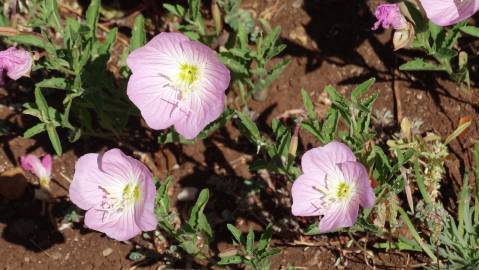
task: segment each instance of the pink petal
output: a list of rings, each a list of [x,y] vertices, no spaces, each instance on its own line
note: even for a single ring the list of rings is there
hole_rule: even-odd
[[[87,210],[98,204],[102,199],[103,193],[98,187],[107,183],[113,181],[109,175],[101,171],[98,166],[99,158],[99,154],[85,154],[76,162],[74,176],[69,188],[69,196],[71,201],[79,207],[85,210]]]
[[[309,150],[302,156],[301,165],[302,169],[304,173],[317,174],[320,172],[323,172],[329,175],[338,175],[338,169],[336,164],[349,161],[356,161],[356,158],[350,148],[344,144],[334,141],[329,143],[324,146],[316,148]]]
[[[375,196],[374,191],[371,186],[369,182],[369,178],[368,173],[365,167],[361,163],[355,162],[346,162],[344,163],[338,164],[347,182],[354,182],[356,186],[356,193],[355,197],[359,200],[360,205],[365,208],[370,208],[374,206],[375,200]]]
[[[51,174],[53,160],[51,155],[48,154],[44,156],[42,160],[43,167],[45,168],[48,175],[50,176]]]
[[[42,165],[38,157],[30,154],[29,155],[23,156],[20,159],[21,161],[21,165],[24,170],[32,172],[33,170],[34,172],[34,168],[37,168]]]
[[[458,1],[452,0],[420,0],[421,4],[426,12],[428,18],[433,22],[438,25],[442,26],[446,26],[454,24],[462,21],[470,17],[479,10],[479,1],[477,0]]]
[[[88,228],[102,232],[108,235],[109,237],[118,241],[125,241],[130,239],[137,235],[141,232],[140,228],[137,226],[134,220],[134,211],[130,210],[122,213],[116,213],[112,215],[105,214],[104,212],[96,209],[91,209],[86,212],[85,218],[85,224]]]
[[[41,179],[48,178],[50,178],[50,174],[44,166],[38,157],[30,154],[29,155],[21,157],[21,165],[24,170],[31,172]],[[50,170],[51,172],[51,167]]]
[[[319,226],[320,232],[323,233],[331,232],[337,230],[341,228],[348,227],[352,226],[356,221],[359,211],[359,205],[353,201],[348,205],[337,204],[326,212],[324,216],[320,221]]]
[[[175,128],[178,133],[188,139],[193,139],[209,124],[218,118],[224,110],[224,94],[217,95],[210,93],[202,92],[204,93],[191,93],[185,106],[187,109],[188,107],[190,111],[187,116],[175,123]]]
[[[151,41],[148,42],[145,46],[154,48],[160,52],[167,54],[171,54],[174,56],[183,56],[183,49],[180,44],[186,41],[189,41],[189,38],[184,35],[180,33],[174,32],[162,32],[154,37]]]
[[[296,216],[316,216],[320,215],[323,210],[323,202],[322,200],[323,194],[314,187],[321,186],[325,186],[325,177],[324,173],[322,174],[314,175],[308,175],[304,174],[298,177],[293,184],[291,192],[293,201],[292,208],[292,214]]]
[[[201,81],[199,82],[197,87],[203,92],[207,91],[212,93],[224,95],[226,89],[228,88],[230,80],[230,72],[222,62],[220,61],[218,56],[215,51],[203,44],[195,41],[188,41],[182,43],[183,52],[187,59],[201,67],[204,73],[201,77]]]
[[[115,148],[105,152],[100,158],[100,169],[105,173],[111,176],[111,178],[115,180],[116,183],[121,185],[126,183],[146,181],[147,180],[151,181],[152,175],[144,164],[133,158],[124,154],[120,149]]]
[[[32,57],[30,53],[22,49],[16,49],[15,47],[11,47],[6,50],[0,52],[0,66],[7,70],[7,74],[11,79],[16,80],[25,75],[29,75],[33,62]]]
[[[129,98],[139,109],[148,126],[156,130],[168,128],[180,119],[186,114],[178,109],[178,104],[179,100],[178,98],[179,92],[168,86],[169,83],[161,76],[157,76],[145,75],[141,73],[135,73],[129,78],[127,89],[127,94]]]
[[[156,189],[151,175],[148,170],[149,177],[140,178],[144,180],[140,182],[141,200],[135,206],[135,220],[137,225],[144,231],[148,231],[155,230],[157,225],[157,221],[156,216],[154,210],[156,194]]]

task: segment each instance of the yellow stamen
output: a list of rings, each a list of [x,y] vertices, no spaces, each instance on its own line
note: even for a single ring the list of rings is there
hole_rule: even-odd
[[[198,78],[198,67],[194,65],[190,65],[184,63],[180,65],[180,72],[178,76],[182,83],[183,83],[189,86],[195,82]]]

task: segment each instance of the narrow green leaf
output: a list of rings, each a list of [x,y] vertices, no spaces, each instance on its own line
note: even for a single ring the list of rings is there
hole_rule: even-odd
[[[183,6],[179,5],[174,5],[166,3],[165,4],[164,2],[163,7],[173,14],[181,18],[183,18],[186,12]]]
[[[218,263],[218,265],[222,265],[237,264],[241,264],[243,261],[242,257],[238,255],[234,255],[236,256],[227,257],[223,257]]]
[[[109,31],[105,39],[105,42],[104,42],[100,45],[98,49],[98,53],[99,55],[103,55],[109,53],[113,47],[116,39],[117,38],[118,28],[114,27],[111,31]]]
[[[470,204],[471,196],[469,184],[469,177],[467,171],[464,175],[463,179],[463,183],[459,194],[458,203],[458,229],[460,236],[464,236],[464,228],[466,224],[465,220],[468,219],[468,215]]]
[[[272,229],[272,224],[268,224],[263,233],[261,234],[259,242],[256,249],[259,253],[260,252],[264,251],[267,247],[272,237],[273,230]]]
[[[26,138],[30,138],[46,130],[46,124],[44,123],[39,123],[25,131],[23,137]]]
[[[132,35],[130,43],[130,51],[132,51],[143,46],[145,44],[146,40],[145,26],[145,22],[144,18],[142,14],[140,14],[135,18],[134,25],[132,31]]]
[[[479,38],[479,27],[471,26],[467,25],[469,26],[464,26],[460,28],[461,31],[465,33],[474,37]]]
[[[96,36],[97,22],[98,24],[99,17],[99,13],[101,4],[101,0],[92,0],[86,12],[86,23],[89,28],[89,33],[87,37],[92,39],[95,40]]]
[[[432,201],[429,194],[426,189],[424,182],[424,178],[422,174],[419,166],[419,162],[417,158],[416,158],[414,162],[414,171],[416,179],[416,182],[418,186],[418,188],[424,200],[427,204],[432,204]]]
[[[352,91],[351,96],[351,100],[354,102],[352,103],[358,104],[358,100],[360,96],[367,92],[371,85],[373,85],[375,81],[375,78],[372,78],[364,82],[359,85]]]
[[[60,32],[61,33],[63,29],[62,30],[60,15],[58,10],[57,1],[58,0],[46,0],[45,2],[45,6],[49,17],[51,20],[51,25],[53,25],[56,31]]]
[[[36,87],[35,90],[35,102],[42,115],[42,117],[45,118],[41,120],[46,121],[50,120],[49,119],[49,115],[48,110],[49,107],[42,93],[40,88]]]
[[[230,56],[225,53],[221,53],[220,56],[221,61],[233,72],[241,75],[248,76],[249,73],[248,68],[239,61]]]
[[[67,89],[67,83],[65,78],[58,77],[55,77],[51,78],[45,79],[35,84],[37,85],[34,85],[38,88],[44,88],[63,89]]]
[[[421,58],[417,58],[413,60],[401,65],[398,69],[405,71],[443,71],[447,70],[443,67],[439,66],[438,65],[426,62]]]
[[[249,139],[253,141],[254,143],[258,143],[260,139],[260,133],[255,123],[246,115],[242,112],[236,111],[236,114],[240,120],[241,123],[246,130],[247,131],[249,132]]]
[[[30,35],[24,34],[26,35],[19,35],[13,36],[8,38],[10,41],[20,43],[24,45],[34,46],[37,47],[45,49],[46,50],[54,48],[51,44],[42,38],[35,35]]]
[[[326,116],[326,118],[321,128],[321,131],[322,137],[326,140],[321,142],[323,143],[328,143],[332,140],[334,139],[336,133],[337,127],[339,120],[339,112],[338,110],[334,108],[330,108]]]
[[[47,124],[46,127],[47,132],[50,140],[55,151],[58,156],[60,156],[62,153],[62,148],[60,140],[58,134],[54,125],[52,124]]]
[[[301,92],[303,100],[304,108],[305,106],[308,116],[308,118],[312,119],[316,119],[317,117],[316,112],[315,112],[313,103],[308,92],[307,92],[303,89],[301,89]]]
[[[208,189],[203,189],[200,193],[196,202],[192,209],[188,223],[191,227],[196,228],[198,227],[200,221],[198,217],[202,214],[207,203],[209,198],[209,193]]]
[[[412,223],[407,214],[400,206],[397,211],[399,212],[401,217],[406,225],[408,227],[409,231],[413,237],[426,254],[433,260],[433,263],[437,262],[437,258],[427,244],[425,244]]]
[[[227,224],[227,227],[230,232],[233,236],[237,243],[241,243],[241,233],[235,226],[231,224]]]
[[[246,250],[249,256],[253,254],[254,242],[254,232],[252,228],[250,227],[249,231],[247,235],[246,242]]]

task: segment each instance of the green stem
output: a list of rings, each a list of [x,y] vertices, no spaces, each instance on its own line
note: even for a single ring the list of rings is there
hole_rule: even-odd
[[[433,261],[433,263],[437,263],[437,258],[426,243],[424,243],[424,242],[420,236],[409,218],[407,214],[403,209],[404,208],[398,208],[398,210],[403,221],[404,221],[413,237],[415,240],[424,251]]]

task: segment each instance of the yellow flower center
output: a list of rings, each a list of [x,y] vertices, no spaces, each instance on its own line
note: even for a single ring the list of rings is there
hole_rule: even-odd
[[[198,78],[198,67],[194,65],[190,65],[184,63],[180,65],[180,71],[179,76],[178,76],[182,83],[185,84],[189,86],[195,82]]]
[[[139,186],[135,184],[127,184],[124,188],[122,194],[123,204],[126,204],[138,201],[140,199],[141,193],[140,194]]]
[[[349,186],[346,182],[342,181],[337,187],[336,195],[338,199],[344,199],[348,197],[348,194],[350,190],[350,184]]]

